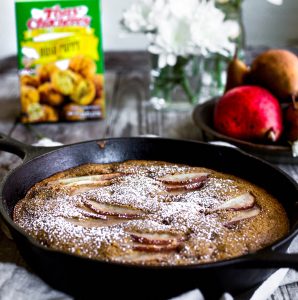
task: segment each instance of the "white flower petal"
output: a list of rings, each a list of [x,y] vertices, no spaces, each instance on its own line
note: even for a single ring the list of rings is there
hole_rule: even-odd
[[[172,53],[176,55],[184,55],[185,51],[192,43],[191,38],[190,25],[188,21],[184,19],[177,19],[172,16],[165,20],[161,20],[158,25],[157,29],[156,38],[154,42],[162,48],[168,53]]]
[[[196,16],[191,25],[191,31],[193,43],[200,48],[203,55],[207,52],[218,53],[225,55],[228,55],[231,51],[233,47],[233,43],[230,42],[230,38],[232,33],[236,34],[235,27],[232,26],[231,21],[225,21],[225,16],[222,11],[216,8],[213,1],[207,2],[202,2],[197,11]]]
[[[165,54],[160,54],[158,60],[158,67],[161,69],[165,67],[167,63],[167,58]]]
[[[228,36],[233,39],[237,39],[235,38],[239,37],[241,30],[240,26],[238,22],[234,20],[227,20],[225,23],[226,29],[228,32]]]
[[[176,55],[172,54],[169,54],[167,57],[167,64],[170,66],[174,66],[176,64],[177,60],[177,59]]]
[[[142,32],[151,31],[155,29],[156,25],[155,23],[156,21],[154,16],[157,16],[162,10],[162,5],[161,1],[166,1],[162,0],[157,1],[153,0],[140,0],[133,3],[128,9],[123,12],[122,22],[125,27],[129,30],[133,32]]]
[[[168,4],[171,12],[175,17],[182,18],[191,18],[196,10],[199,4],[199,1],[197,0],[182,0],[184,1],[178,0],[169,0]]]
[[[162,53],[162,52],[161,48],[156,45],[149,45],[148,47],[148,51],[153,54],[158,54]]]

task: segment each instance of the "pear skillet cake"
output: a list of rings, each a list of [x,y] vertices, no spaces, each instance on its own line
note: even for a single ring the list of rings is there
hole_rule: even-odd
[[[185,265],[212,262],[235,257],[255,251],[271,244],[288,233],[289,227],[287,216],[280,203],[263,189],[243,179],[209,169],[165,162],[138,160],[131,160],[126,162],[106,164],[86,164],[56,174],[34,185],[22,200],[18,202],[14,210],[14,221],[41,244],[47,247],[99,260],[148,265]]]

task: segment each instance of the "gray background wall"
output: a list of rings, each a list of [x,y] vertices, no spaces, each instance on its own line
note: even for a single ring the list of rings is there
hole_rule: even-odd
[[[298,45],[298,0],[284,0],[283,6],[275,6],[269,3],[265,0],[244,0],[243,9],[243,15],[246,32],[246,40],[248,45],[267,45],[273,47],[278,47]],[[146,49],[146,39],[141,35],[129,35],[122,37],[119,22],[123,9],[127,8],[131,0],[102,0],[104,50],[119,50]],[[16,54],[16,38],[15,27],[14,4],[14,0],[0,0],[0,57]]]

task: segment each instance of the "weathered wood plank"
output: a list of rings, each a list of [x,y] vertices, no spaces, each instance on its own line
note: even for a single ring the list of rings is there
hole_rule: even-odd
[[[19,111],[19,96],[18,79],[15,73],[9,72],[4,75],[0,75],[0,131],[6,134],[10,134],[14,127],[15,119]],[[17,249],[16,245],[13,240],[8,239],[4,233],[3,226],[5,225],[0,222],[0,226],[3,230],[0,230],[0,262],[12,262],[24,266],[25,264],[20,255]],[[0,152],[0,180],[2,181],[3,177],[11,170],[17,167],[21,163],[21,159],[15,155],[1,151]],[[11,65],[9,62],[6,64],[6,68],[10,69]]]
[[[16,117],[18,114],[20,109],[19,96],[19,82],[16,74],[8,74],[1,76],[0,85],[0,131],[7,133],[11,130],[14,124]]]
[[[19,112],[19,96],[18,79],[16,75],[17,74],[9,73],[5,75],[6,76],[1,75],[0,84],[0,131],[6,134],[10,134],[14,127],[16,117]],[[21,160],[17,156],[4,152],[0,151],[0,180],[6,175],[8,171],[14,168],[20,164]]]
[[[107,128],[106,137],[135,136],[143,134],[141,115],[139,114],[142,102],[146,98],[147,84],[143,73],[133,71],[129,73],[118,73],[118,81],[114,92],[114,96],[111,100],[109,114],[109,123]]]

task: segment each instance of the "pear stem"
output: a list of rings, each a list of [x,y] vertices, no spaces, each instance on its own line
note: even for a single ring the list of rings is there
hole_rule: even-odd
[[[233,58],[235,60],[238,58],[239,48],[240,47],[236,46],[235,51]]]

